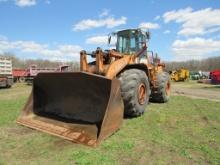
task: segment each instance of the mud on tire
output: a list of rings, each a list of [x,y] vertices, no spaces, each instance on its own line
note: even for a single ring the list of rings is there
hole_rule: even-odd
[[[168,101],[170,96],[170,77],[168,73],[167,72],[164,72],[157,74],[157,81],[158,89],[153,89],[151,94],[150,99],[151,102],[164,103]]]
[[[121,93],[124,103],[125,108],[125,112],[124,113],[125,117],[135,117],[139,116],[143,114],[149,101],[149,99],[150,91],[148,78],[145,72],[141,70],[137,69],[128,69],[121,73],[118,78],[120,80],[121,84]]]

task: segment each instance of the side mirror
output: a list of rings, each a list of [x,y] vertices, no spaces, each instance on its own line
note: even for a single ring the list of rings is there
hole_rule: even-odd
[[[110,46],[111,40],[111,36],[109,36],[108,39],[108,43]]]
[[[149,40],[151,38],[151,34],[148,30],[145,35],[146,35],[146,39]]]

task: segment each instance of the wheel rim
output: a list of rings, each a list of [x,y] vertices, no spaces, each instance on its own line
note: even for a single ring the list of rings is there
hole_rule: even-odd
[[[169,80],[166,84],[166,95],[169,96],[170,94],[170,82]]]
[[[146,88],[144,84],[142,82],[139,86],[138,91],[138,100],[139,104],[143,105],[145,103],[146,97]]]

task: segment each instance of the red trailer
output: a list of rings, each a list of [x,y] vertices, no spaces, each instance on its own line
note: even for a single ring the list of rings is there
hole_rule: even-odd
[[[220,70],[214,70],[210,72],[210,77],[212,85],[213,84],[220,84]]]
[[[43,72],[64,72],[69,71],[69,66],[67,65],[62,65],[57,68],[38,68],[37,65],[31,65],[29,68],[25,69],[13,69],[14,82],[32,82],[33,79],[38,73]]]
[[[27,74],[26,69],[20,69],[16,68],[18,69],[13,69],[13,72],[14,82],[25,82],[25,80],[27,76]]]
[[[29,83],[31,83],[36,75],[41,72],[47,73],[50,72],[65,72],[69,71],[69,66],[67,65],[62,65],[57,68],[38,68],[37,65],[31,65],[26,71],[26,81]]]

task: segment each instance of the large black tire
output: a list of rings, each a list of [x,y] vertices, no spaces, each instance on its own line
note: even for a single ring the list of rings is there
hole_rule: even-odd
[[[7,79],[6,85],[7,83],[6,87],[8,88],[11,88],[13,84],[13,78],[11,77],[12,78],[7,78]]]
[[[125,117],[135,117],[139,116],[143,114],[149,101],[149,99],[150,91],[148,78],[145,72],[141,70],[137,69],[129,69],[127,70],[126,70],[120,74],[118,79],[120,80],[121,84],[121,93],[123,100],[125,109],[124,114]]]
[[[20,83],[24,83],[25,81],[25,77],[20,77],[19,80]]]
[[[150,100],[151,102],[164,103],[168,101],[170,96],[170,86],[171,82],[170,81],[170,77],[168,73],[167,72],[164,72],[157,74],[157,84],[158,88],[157,89],[153,89],[151,95]]]

